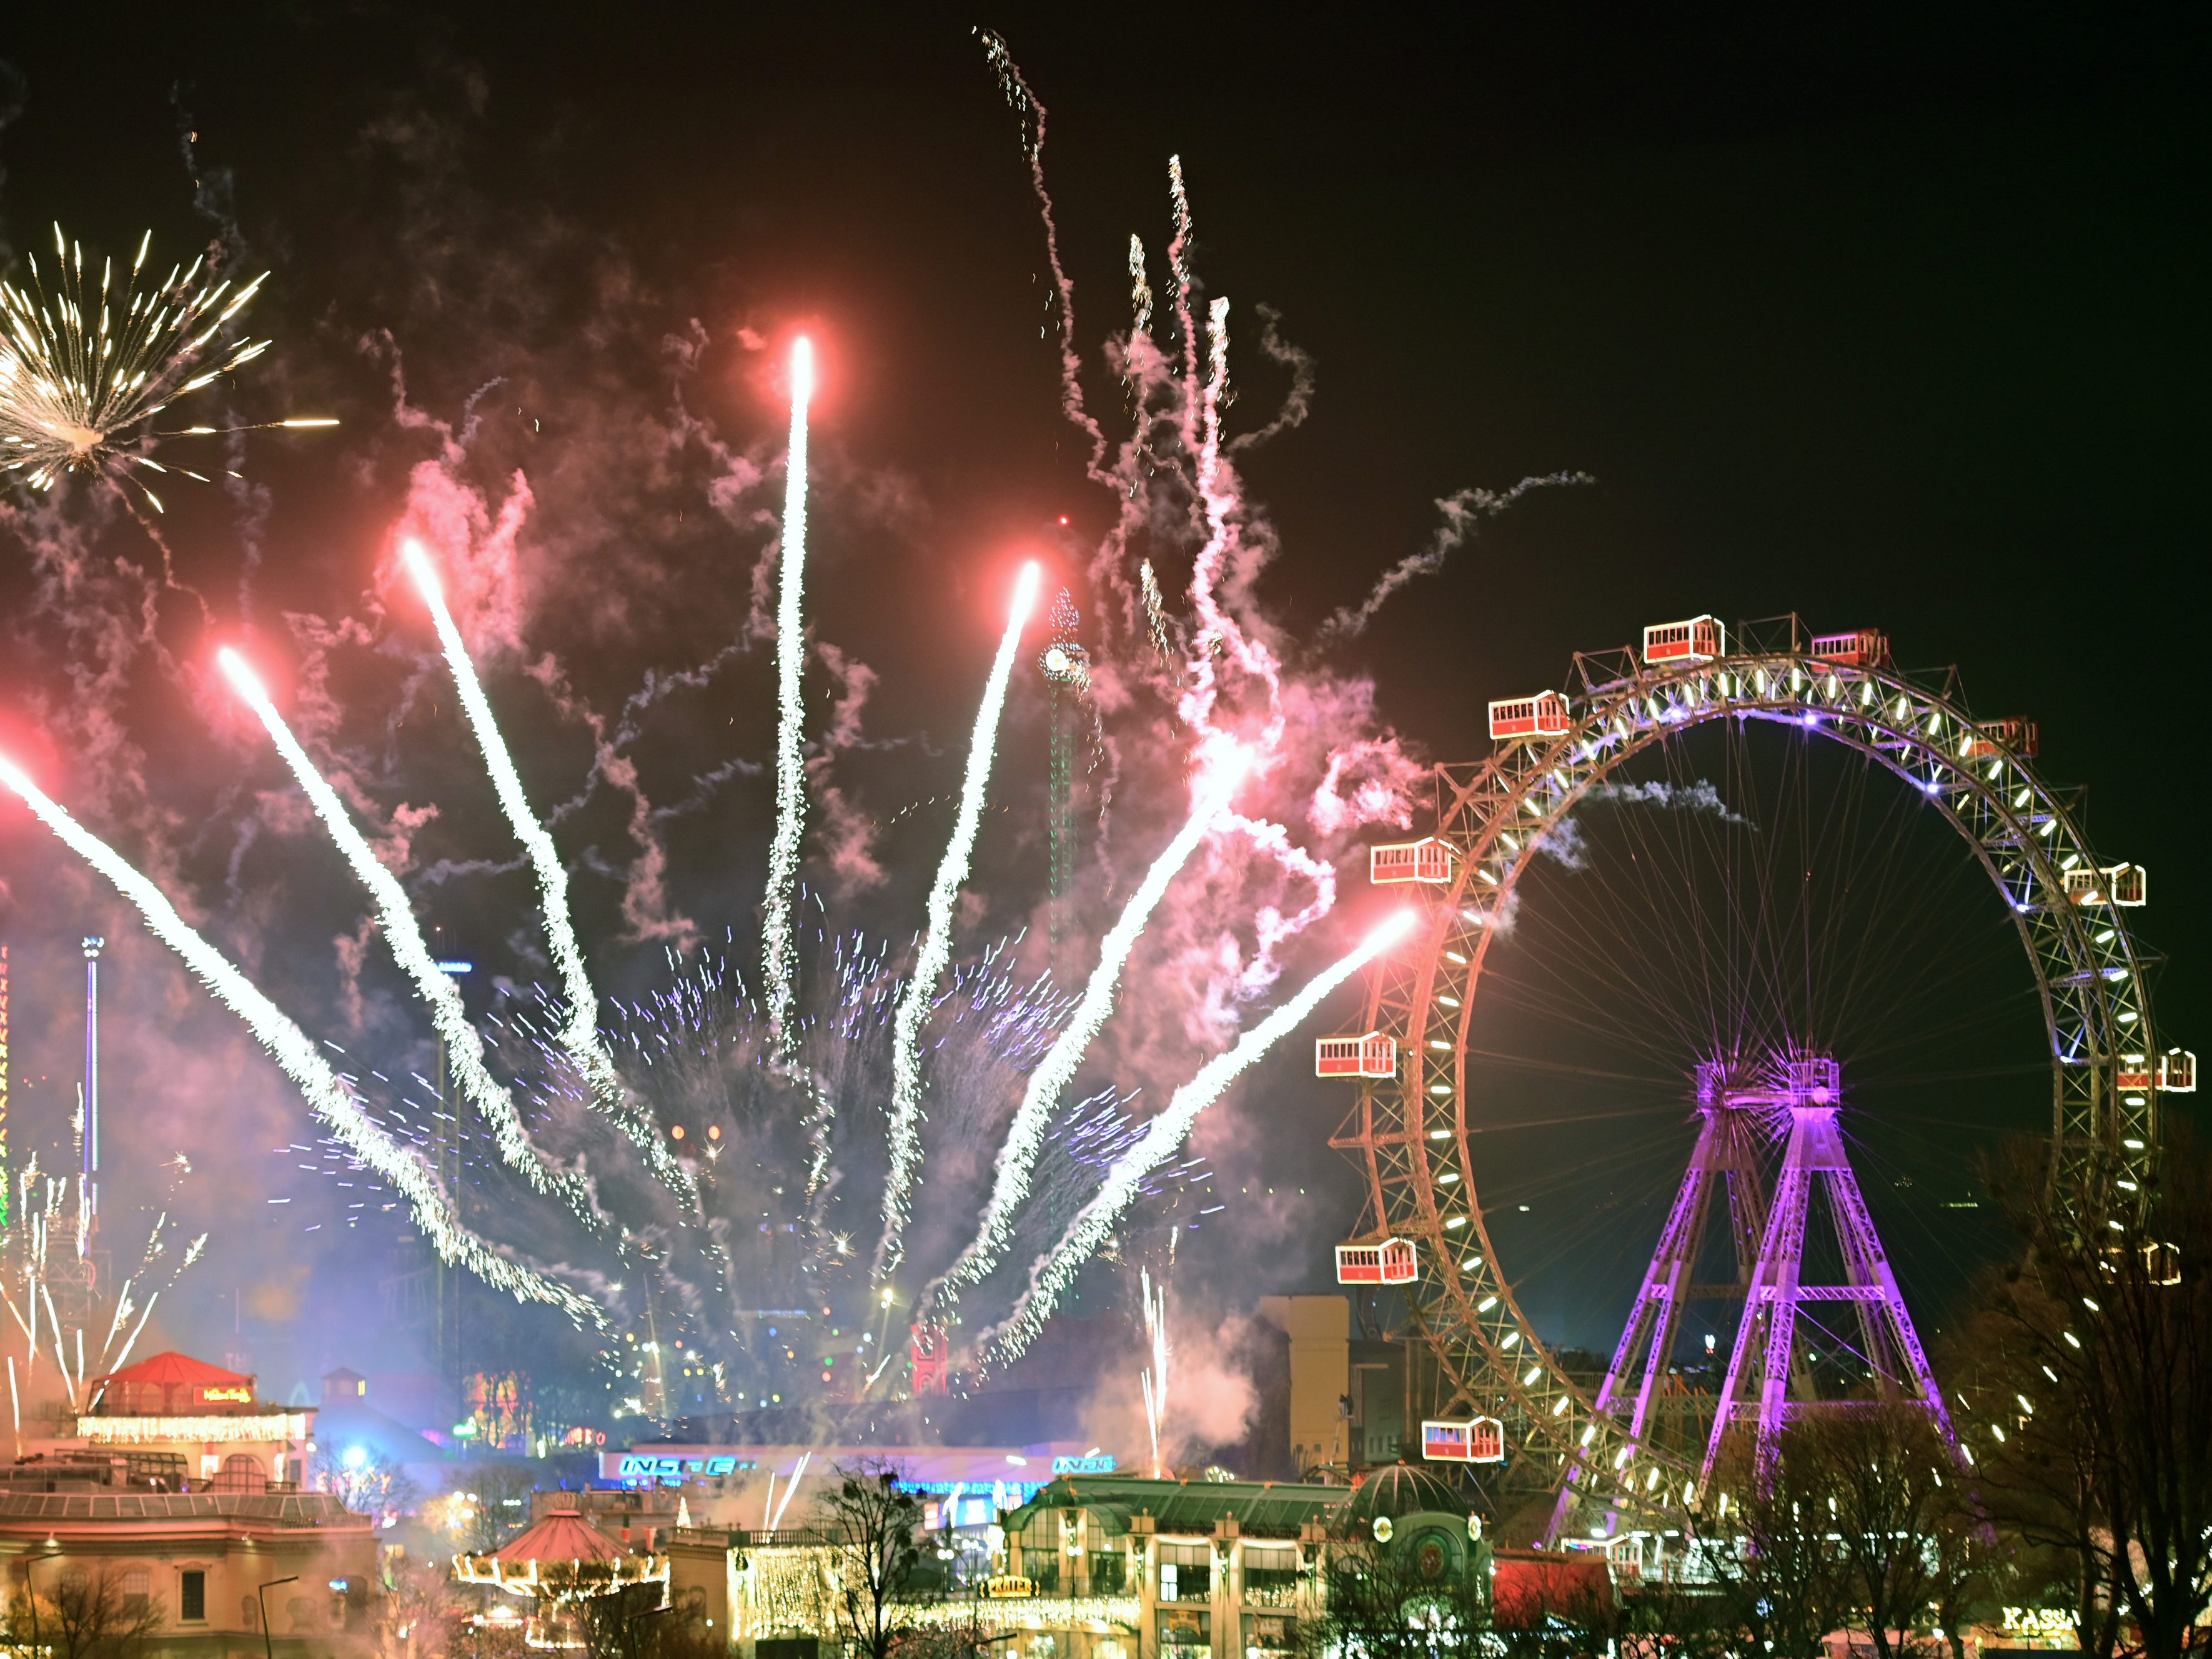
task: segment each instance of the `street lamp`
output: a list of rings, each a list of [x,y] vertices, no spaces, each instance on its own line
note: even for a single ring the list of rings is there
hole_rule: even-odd
[[[264,1644],[264,1659],[273,1659],[265,1599],[265,1589],[297,1581],[297,1575],[291,1575],[260,1584],[256,1591]]]
[[[60,1559],[57,1556],[27,1557],[24,1568],[27,1599],[29,1606],[33,1639],[33,1653],[37,1654],[40,1648],[35,1589],[33,1580],[33,1569],[44,1559]],[[56,1540],[50,1537],[46,1543],[49,1549],[56,1548]]]

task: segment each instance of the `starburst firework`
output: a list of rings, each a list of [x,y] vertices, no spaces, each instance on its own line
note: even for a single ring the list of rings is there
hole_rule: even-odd
[[[173,403],[244,366],[269,349],[269,340],[218,341],[226,326],[258,293],[267,273],[239,287],[204,272],[204,258],[143,290],[138,284],[151,241],[148,232],[120,283],[112,259],[100,258],[96,282],[88,277],[82,246],[55,225],[56,267],[51,288],[33,254],[27,257],[27,286],[0,282],[0,469],[43,492],[68,473],[97,474],[133,487],[157,512],[164,509],[142,473],[175,474],[207,483],[203,473],[157,461],[149,453],[161,439],[250,428],[200,426],[160,432],[150,423]],[[264,424],[280,427],[335,426],[334,419],[299,417]]]

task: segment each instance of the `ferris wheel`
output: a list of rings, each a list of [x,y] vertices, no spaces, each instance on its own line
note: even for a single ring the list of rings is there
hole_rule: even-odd
[[[1434,834],[1371,851],[1370,878],[1425,900],[1425,927],[1372,978],[1362,1030],[1319,1042],[1316,1072],[1358,1081],[1358,1097],[1334,1139],[1365,1176],[1364,1226],[1338,1253],[1340,1282],[1394,1288],[1420,1359],[1425,1456],[1510,1463],[1522,1486],[1561,1492],[1550,1530],[1675,1525],[1694,1510],[1732,1434],[1770,1456],[1779,1426],[1815,1399],[1853,1390],[1942,1406],[1906,1301],[1975,1224],[1962,1148],[2029,1126],[2112,1214],[2140,1205],[2157,1146],[2158,1095],[2194,1089],[2194,1056],[2158,1048],[2133,917],[2149,897],[2144,868],[2097,859],[2073,798],[2038,775],[2033,722],[1974,718],[1954,672],[1903,672],[1878,631],[1813,635],[1792,616],[1729,629],[1710,615],[1644,629],[1642,647],[1576,656],[1577,690],[1492,702],[1490,759],[1437,768]],[[1524,1310],[1535,1284],[1556,1304],[1609,1308],[1611,1365],[1570,1364]],[[1907,1273],[1882,1241],[1918,1227]],[[1549,1141],[1534,1158],[1511,1151],[1529,1134]]]

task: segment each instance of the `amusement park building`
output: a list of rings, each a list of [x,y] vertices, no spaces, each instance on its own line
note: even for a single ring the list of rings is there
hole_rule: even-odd
[[[916,1622],[976,1623],[1016,1659],[1260,1659],[1291,1648],[1298,1620],[1321,1608],[1328,1559],[1348,1533],[1389,1538],[1389,1547],[1447,1571],[1486,1568],[1488,1555],[1451,1486],[1428,1471],[1396,1465],[1353,1489],[1303,1484],[1158,1480],[1118,1476],[1061,1476],[1001,1516],[988,1582],[915,1608]],[[742,1659],[809,1659],[836,1638],[829,1609],[837,1568],[836,1547],[812,1531],[729,1532],[694,1527],[673,1528],[665,1540],[671,1597],[720,1632]]]
[[[152,1645],[167,1659],[209,1659],[262,1650],[261,1607],[267,1605],[266,1646],[276,1654],[327,1655],[365,1641],[376,1550],[370,1518],[349,1512],[329,1493],[161,1492],[129,1479],[119,1467],[48,1465],[32,1490],[25,1480],[0,1484],[0,1580],[17,1603],[27,1582],[46,1606],[62,1579],[80,1573],[114,1583],[126,1617],[144,1607],[158,1616]],[[29,1640],[27,1623],[14,1639]]]
[[[253,1375],[231,1371],[177,1352],[162,1352],[94,1380],[85,1387],[90,1409],[25,1424],[18,1455],[53,1459],[119,1455],[135,1474],[159,1479],[168,1492],[213,1490],[249,1494],[296,1485],[306,1465],[315,1408],[289,1407],[258,1400]]]

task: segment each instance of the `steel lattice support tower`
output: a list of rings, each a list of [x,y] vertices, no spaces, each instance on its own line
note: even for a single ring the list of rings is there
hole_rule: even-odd
[[[100,1159],[99,1079],[99,960],[106,941],[101,936],[85,936],[81,945],[87,965],[87,997],[82,1143],[82,1200],[90,1222],[81,1236],[87,1242],[98,1224]]]
[[[1838,1066],[1831,1058],[1810,1057],[1786,1061],[1766,1103],[1789,1116],[1789,1135],[1780,1174],[1701,1472],[1700,1485],[1710,1482],[1730,1430],[1747,1422],[1755,1427],[1757,1466],[1762,1480],[1771,1470],[1784,1425],[1823,1406],[1813,1398],[1808,1378],[1796,1361],[1799,1311],[1809,1303],[1854,1305],[1863,1358],[1884,1401],[1917,1401],[1948,1437],[1950,1428],[1939,1391],[1848,1158],[1837,1121],[1840,1107]],[[1844,1284],[1806,1285],[1802,1278],[1806,1243],[1816,1188],[1824,1192],[1841,1260]]]
[[[1694,1301],[1740,1301],[1747,1297],[1767,1226],[1768,1199],[1759,1154],[1764,1134],[1758,1111],[1727,1090],[1724,1069],[1707,1062],[1698,1070],[1698,1138],[1604,1382],[1594,1401],[1594,1411],[1620,1422],[1632,1444],[1667,1441],[1666,1449],[1680,1454],[1705,1429],[1701,1413],[1686,1426],[1654,1424],[1655,1408],[1668,1393],[1673,1357],[1686,1306]],[[1728,1282],[1700,1283],[1696,1276],[1711,1243],[1716,1200],[1722,1200],[1735,1274]],[[1589,1495],[1574,1470],[1560,1493],[1553,1532],[1559,1534],[1578,1499]]]

